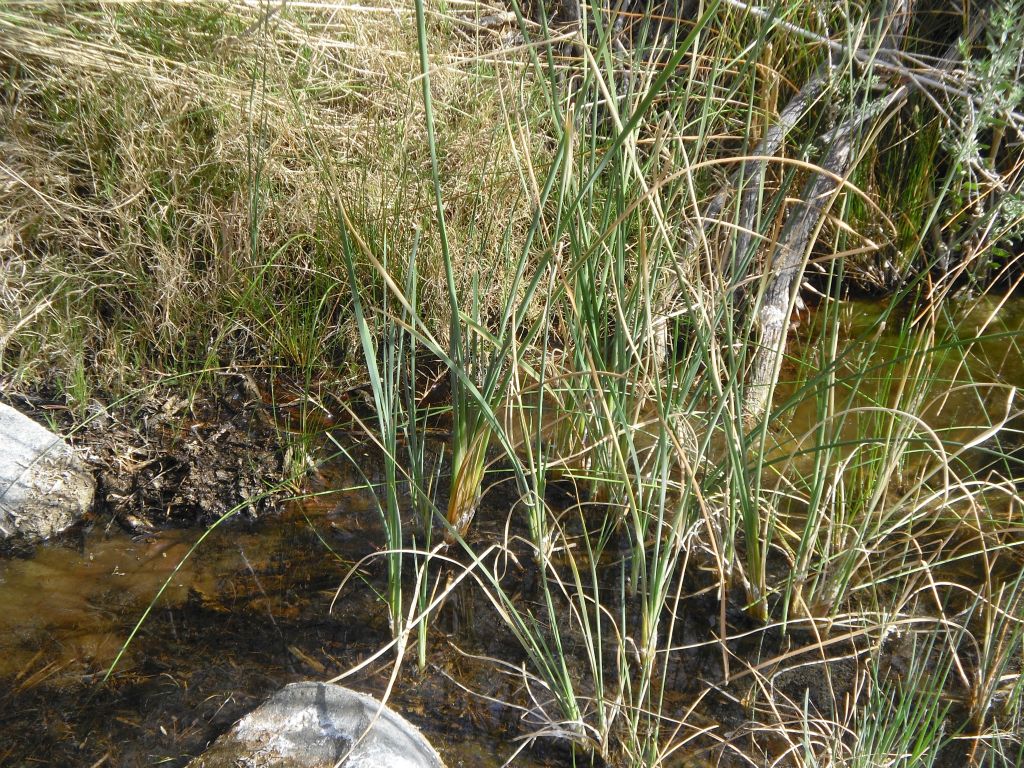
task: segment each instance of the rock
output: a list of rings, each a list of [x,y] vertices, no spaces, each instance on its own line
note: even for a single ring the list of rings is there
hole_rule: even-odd
[[[81,518],[88,510],[93,500],[95,481],[90,471],[76,455],[73,449],[59,437],[9,406],[0,403],[0,541],[18,539],[28,542],[38,541],[59,533]]]
[[[229,732],[217,739],[207,752],[190,762],[188,768],[354,768],[444,768],[437,753],[415,727],[372,697],[333,684],[304,682],[288,685],[234,725]]]

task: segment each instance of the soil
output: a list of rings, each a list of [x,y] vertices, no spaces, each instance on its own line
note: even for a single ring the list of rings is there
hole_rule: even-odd
[[[285,477],[285,431],[276,424],[273,408],[264,400],[258,387],[250,377],[238,376],[219,391],[199,397],[168,389],[157,389],[142,398],[109,406],[94,398],[85,415],[73,413],[60,399],[46,394],[6,396],[11,405],[42,423],[55,423],[93,468],[97,478],[97,492],[90,522],[105,524],[113,521],[132,533],[148,533],[162,526],[206,526],[232,512],[253,520],[275,508],[284,494],[270,489],[280,486]]]

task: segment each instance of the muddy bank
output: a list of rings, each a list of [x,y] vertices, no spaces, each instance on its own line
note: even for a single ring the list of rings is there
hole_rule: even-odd
[[[251,377],[237,375],[224,386],[194,395],[181,389],[161,388],[123,402],[95,397],[84,411],[72,412],[63,399],[47,393],[6,395],[3,400],[43,423],[54,423],[90,466],[97,477],[96,500],[85,525],[115,523],[131,533],[143,533],[167,526],[206,526],[234,510],[242,518],[253,520],[275,509],[285,494],[277,489],[284,480],[288,437],[286,425],[278,424],[275,412]]]
[[[286,409],[272,407],[250,380],[237,380],[218,394],[190,400],[181,392],[162,391],[123,405],[101,406],[97,400],[87,414],[72,413],[61,398],[37,394],[6,396],[14,406],[65,433],[94,469],[100,484],[96,504],[85,522],[58,538],[0,559],[0,765],[135,766],[183,766],[243,715],[288,682],[325,679],[352,669],[391,640],[386,608],[377,597],[387,580],[383,561],[370,562],[330,609],[336,591],[354,563],[377,549],[384,535],[373,495],[347,461],[334,462],[304,481],[315,495],[301,502],[284,502],[294,491],[265,492],[284,479],[292,421]],[[467,694],[466,686],[501,700],[522,700],[518,679],[492,679],[491,665],[463,656],[442,627],[463,626],[460,644],[522,663],[525,659],[510,636],[484,648],[473,645],[472,620],[447,615],[464,607],[452,603],[431,639],[430,664],[422,673],[407,659],[391,702],[441,748],[448,766],[499,766],[520,747],[520,710]],[[381,696],[387,688],[394,657],[388,654],[345,681],[348,685]],[[564,766],[573,759],[564,744],[549,742],[516,761],[525,766]],[[238,514],[197,543],[208,527],[236,507]],[[355,446],[353,452],[367,459],[366,474],[377,477],[374,461]],[[112,676],[104,679],[123,650]]]

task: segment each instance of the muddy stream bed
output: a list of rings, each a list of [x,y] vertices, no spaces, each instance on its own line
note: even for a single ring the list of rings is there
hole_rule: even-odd
[[[173,572],[203,531],[176,528],[136,537],[116,527],[84,529],[66,540],[44,544],[32,555],[0,562],[0,766],[182,765],[238,718],[286,683],[304,679],[324,680],[346,671],[384,646],[391,637],[385,608],[367,584],[355,579],[328,608],[352,564],[384,536],[368,493],[350,491],[290,505],[283,514],[253,522],[231,520],[210,533],[177,573]],[[390,703],[424,731],[450,765],[502,765],[517,747],[518,712],[466,694],[461,684],[500,700],[514,698],[514,681],[495,676],[493,668],[447,648],[443,616],[433,634],[430,667],[420,674],[409,657]],[[389,680],[392,656],[387,655],[344,683],[380,696]],[[155,603],[109,681],[101,681],[133,628],[171,574],[169,586]],[[323,480],[340,489],[357,480],[337,466]],[[541,760],[544,750],[518,758],[521,765],[559,765],[563,755]],[[501,652],[476,641],[473,628],[461,623],[460,645]],[[363,570],[366,581],[380,588],[384,570],[371,564]]]
[[[386,540],[376,502],[347,458],[323,464],[307,489],[312,495],[301,501],[277,500],[276,511],[239,515],[214,529],[178,568],[205,528],[180,528],[171,520],[139,522],[124,509],[118,519],[101,514],[58,541],[0,559],[0,766],[183,766],[232,723],[289,681],[331,679],[371,656],[390,640],[386,608],[374,592],[385,585],[384,559],[373,560],[337,594],[352,566]],[[477,656],[503,660],[515,668],[524,662],[523,650],[504,632],[491,606],[467,589],[443,608],[431,629],[427,669],[419,671],[411,648],[390,698],[393,707],[420,728],[450,766],[501,766],[520,749],[515,766],[569,766],[574,758],[563,742],[542,739],[525,746],[519,739],[532,730],[528,715],[511,703],[530,704],[520,676],[503,674]],[[682,714],[720,672],[720,654],[710,645],[682,654],[669,669],[674,679],[665,711]],[[681,645],[711,641],[719,616],[718,601],[706,592],[692,597],[678,629]],[[746,717],[733,695],[709,695],[690,723],[729,731]],[[516,501],[499,490],[489,495],[472,535],[479,540],[501,537]],[[1002,343],[976,345],[990,376],[1010,384],[1024,384],[1021,356],[1006,357]],[[385,655],[343,682],[348,686],[380,696],[388,685],[394,655]],[[734,645],[733,652],[755,658],[785,651],[781,636],[758,632],[747,649]],[[959,400],[941,421],[965,423],[987,405]],[[730,606],[727,619],[736,635],[754,627],[738,607]],[[108,681],[102,680],[141,617],[150,611]],[[1001,327],[1024,325],[1024,303],[1015,302]],[[800,434],[799,422],[813,423],[813,408],[798,409],[787,434]],[[529,601],[532,578],[527,566],[515,573],[520,593]],[[796,679],[794,691],[812,691],[821,681]],[[371,458],[364,469],[375,483],[382,479]],[[173,478],[169,469],[152,477]],[[172,574],[164,594],[153,599]]]

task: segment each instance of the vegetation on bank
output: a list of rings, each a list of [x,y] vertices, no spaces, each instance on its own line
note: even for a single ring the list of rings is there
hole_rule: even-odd
[[[85,418],[91,406],[170,376],[256,369],[303,382],[310,403],[364,385],[374,408],[348,415],[384,453],[386,483],[380,492],[394,652],[426,664],[438,577],[449,573],[448,590],[480,589],[523,649],[523,678],[525,727],[620,764],[661,765],[708,750],[754,764],[917,765],[958,758],[993,767],[1024,760],[1021,411],[1015,379],[1021,327],[1006,306],[1021,277],[1024,6],[1009,0],[971,6],[914,2],[758,5],[732,0],[641,6],[343,5],[336,3],[7,2],[0,11],[2,182],[0,375],[5,389],[52,386]],[[479,540],[471,526],[495,455],[518,499],[505,540]],[[702,690],[680,710],[671,672],[674,655],[696,643],[719,657]],[[426,406],[439,369],[447,374],[450,461],[440,465],[424,445],[438,414]],[[763,658],[739,652],[729,608],[742,608],[766,638],[782,632],[794,645]],[[726,734],[695,715],[704,696],[741,698],[748,722]],[[716,595],[722,613],[702,636],[686,639],[682,611],[695,588]],[[866,326],[847,331],[845,298],[867,292],[886,297]],[[529,601],[510,590],[502,575],[525,555],[539,574]],[[794,695],[783,678],[808,668],[831,696]],[[552,503],[548,483],[573,484],[573,503]],[[854,660],[852,679],[832,680],[838,655]]]

